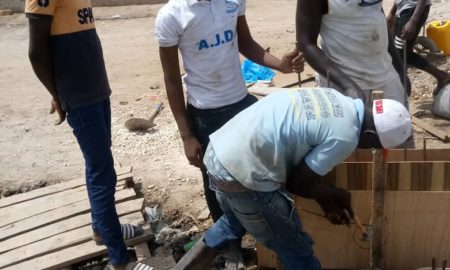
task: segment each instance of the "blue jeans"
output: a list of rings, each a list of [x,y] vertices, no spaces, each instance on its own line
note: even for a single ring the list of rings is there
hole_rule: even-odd
[[[99,233],[104,244],[106,245],[111,262],[114,265],[124,264],[128,262],[128,254],[123,238],[120,225],[115,206],[115,200],[114,195],[117,178],[114,168],[114,163],[111,148],[111,118],[110,101],[107,99],[102,102],[70,110],[67,115],[67,121],[71,127],[81,149],[85,162],[85,170],[87,190],[92,212],[92,225],[95,232]]]
[[[189,104],[187,108],[193,131],[195,135],[202,147],[203,153],[205,152],[209,142],[209,136],[221,127],[240,112],[253,104],[257,101],[256,97],[249,94],[245,97],[236,103],[213,109],[198,109]],[[213,191],[209,189],[209,180],[206,172],[203,168],[201,171],[204,185],[205,198],[213,220],[215,222],[221,217],[223,213]]]
[[[205,242],[207,246],[216,249],[220,249],[224,247],[231,241],[242,237],[246,231],[254,237],[259,243],[276,252],[283,264],[285,270],[312,270],[321,269],[319,261],[314,257],[312,247],[312,240],[308,234],[303,231],[301,222],[295,210],[293,201],[284,189],[271,192],[258,192],[249,190],[242,192],[227,192],[219,190],[211,181],[211,188],[215,189],[218,200],[225,214],[205,233]]]

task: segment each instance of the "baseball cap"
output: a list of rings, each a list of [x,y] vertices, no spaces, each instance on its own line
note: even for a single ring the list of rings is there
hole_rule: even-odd
[[[398,101],[390,99],[379,99],[373,101],[373,115],[375,127],[382,146],[387,149],[398,147],[410,137],[412,133],[412,128],[411,119],[408,110]]]

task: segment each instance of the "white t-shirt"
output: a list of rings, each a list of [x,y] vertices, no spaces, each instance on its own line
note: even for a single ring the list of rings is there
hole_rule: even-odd
[[[355,100],[329,88],[301,88],[297,90],[287,90],[269,95],[241,112],[210,136],[210,144],[213,148],[218,161],[232,177],[249,189],[265,192],[279,189],[286,181],[294,168],[304,159],[307,165],[315,172],[320,175],[325,175],[335,166],[347,158],[354,150],[358,143],[364,111],[364,106],[361,100]],[[205,155],[205,164],[210,172],[215,174],[213,160],[207,160]]]
[[[245,15],[245,0],[213,0],[209,1],[185,0],[170,0],[158,13],[155,24],[155,32],[160,47],[167,47],[178,46],[182,56],[184,68],[186,72],[185,82],[188,95],[188,102],[195,107],[201,109],[207,109],[216,108],[235,103],[247,96],[247,89],[241,73],[236,26],[238,16]]]
[[[378,89],[387,82],[392,80],[398,75],[392,64],[392,59],[388,51],[388,36],[386,19],[382,11],[381,3],[366,6],[361,4],[361,0],[328,0],[328,13],[323,16],[320,32],[322,49],[330,61],[334,63],[340,70],[348,76],[362,89]]]

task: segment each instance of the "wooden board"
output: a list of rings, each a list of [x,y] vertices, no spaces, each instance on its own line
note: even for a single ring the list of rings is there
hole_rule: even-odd
[[[433,125],[423,121],[414,116],[411,116],[412,123],[431,134],[432,135],[438,138],[444,142],[449,142],[450,136],[450,134],[449,134],[442,130],[434,126]]]
[[[2,227],[21,220],[46,212],[59,208],[63,206],[89,199],[88,198],[85,185],[76,188],[64,190],[60,192],[52,194],[51,200],[49,200],[47,196],[40,197],[23,202],[12,205],[6,208],[0,208],[0,227]],[[123,182],[130,177],[127,173],[117,181],[123,190]]]
[[[81,214],[86,213],[90,211],[90,205],[88,200],[81,201],[71,204],[46,212],[40,214],[35,216],[12,223],[6,226],[0,228],[0,241],[10,238],[18,234],[24,233],[37,228],[56,222]],[[130,189],[125,189],[120,191],[116,192],[116,203],[128,200],[136,197],[134,190]]]
[[[423,161],[421,162],[389,162],[387,170],[387,190],[400,190],[407,191],[411,190],[422,191],[450,191],[450,161]],[[371,189],[372,173],[372,162],[345,162],[335,167],[329,174],[322,178],[322,182],[333,185],[352,190],[366,190]]]
[[[298,77],[297,73],[291,73],[285,74],[280,72],[276,72],[276,74],[272,81],[275,88],[276,87],[283,88],[296,87],[298,84]],[[314,77],[315,76],[315,72],[309,65],[305,63],[305,67],[303,72],[301,73],[301,77],[302,81],[308,78]]]
[[[92,227],[88,225],[53,236],[4,253],[0,255],[0,269],[9,266],[23,262],[41,256],[89,241],[92,241]],[[121,223],[127,223],[137,225],[144,220],[141,212],[134,212],[120,218]]]
[[[262,96],[266,96],[277,92],[284,91],[290,89],[296,90],[301,88],[296,87],[290,88],[269,87],[264,86],[252,85],[252,86],[248,88],[249,93],[253,95]],[[303,80],[302,83],[302,87],[313,87],[315,84],[315,82],[310,80]]]
[[[396,149],[388,151],[388,161],[392,162],[399,161],[450,161],[450,149]],[[372,151],[367,149],[356,149],[346,160],[346,162],[372,162]]]
[[[54,269],[58,269],[95,257],[106,254],[106,247],[96,245],[94,241],[90,241],[84,243],[42,256],[37,258],[13,265],[3,269],[13,270],[22,269],[33,270]],[[144,235],[126,241],[127,246],[133,246],[151,239],[154,236],[147,230]]]
[[[0,255],[6,251],[18,248],[53,236],[91,224],[92,222],[90,213],[86,213],[54,223],[44,227],[25,233],[16,236],[0,242]],[[141,211],[143,207],[144,199],[143,198],[123,202],[116,205],[116,209],[119,217],[125,215],[135,212]]]
[[[33,199],[52,194],[66,190],[71,189],[85,185],[85,179],[83,178],[67,181],[62,183],[43,188],[37,189],[26,193],[18,194],[14,195],[10,197],[0,199],[0,208],[1,208],[15,204]],[[128,166],[129,167],[118,168],[117,171],[118,180],[124,180],[130,178],[132,169]]]
[[[386,196],[384,245],[383,249],[386,262],[386,269],[396,270],[413,269],[429,265],[432,257],[440,259],[448,258],[450,251],[450,191],[387,191]],[[360,233],[353,228],[342,226],[334,226],[322,217],[310,213],[322,214],[320,207],[312,200],[296,198],[296,205],[303,223],[304,230],[310,234],[315,242],[314,249],[316,255],[321,262],[323,268],[336,269],[358,269],[367,268],[369,261],[368,242],[359,241]],[[363,223],[369,223],[371,191],[352,191],[353,208]],[[276,267],[276,261],[272,260],[269,266]],[[265,258],[270,258],[270,254],[264,253]],[[354,238],[357,242],[362,248],[356,246]]]

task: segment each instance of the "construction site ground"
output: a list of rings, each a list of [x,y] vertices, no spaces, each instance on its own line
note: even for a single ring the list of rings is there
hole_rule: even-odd
[[[149,206],[160,205],[168,216],[175,219],[185,216],[196,218],[206,207],[201,176],[197,168],[190,166],[185,157],[176,124],[168,106],[154,31],[155,16],[162,5],[153,5],[94,8],[98,33],[102,42],[110,84],[113,92],[111,97],[112,115],[112,148],[116,163],[126,166],[132,166],[135,181],[140,182]],[[0,17],[0,114],[0,192],[3,196],[81,177],[84,172],[84,162],[75,138],[66,122],[54,127],[55,115],[49,115],[50,96],[34,74],[28,60],[28,26],[24,13],[9,16]],[[272,0],[268,1],[248,0],[246,16],[253,36],[263,47],[270,47],[273,54],[279,56],[295,47],[295,0]],[[413,92],[410,99],[412,112],[421,111],[421,118],[449,133],[450,129],[449,121],[432,118],[430,110],[435,81],[430,75],[411,68],[409,74],[413,84]],[[123,124],[131,116],[148,117],[156,100],[163,101],[165,107],[155,121],[156,127],[146,132],[130,133]],[[450,0],[435,0],[429,19],[449,19],[450,9]],[[450,71],[450,58],[429,58],[433,63],[444,70]],[[450,148],[450,146],[435,139],[428,139],[427,148]],[[417,147],[422,147],[422,140],[432,136],[418,129],[415,137]],[[387,12],[393,4],[391,0],[384,3]]]

